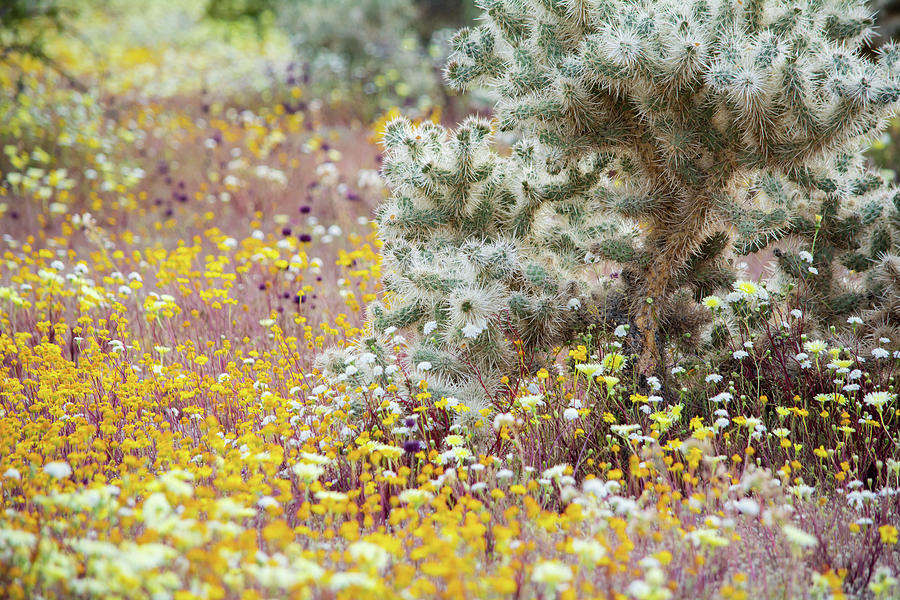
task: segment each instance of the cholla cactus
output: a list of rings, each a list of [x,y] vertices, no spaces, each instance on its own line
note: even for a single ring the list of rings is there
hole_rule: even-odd
[[[898,99],[898,51],[892,45],[882,49],[877,62],[863,58],[857,50],[871,33],[871,19],[863,2],[848,0],[781,1],[691,0],[482,0],[486,23],[459,33],[446,76],[456,87],[489,86],[498,93],[497,120],[501,129],[516,131],[535,143],[536,165],[548,175],[583,172],[585,163],[608,164],[616,186],[599,176],[594,186],[575,196],[568,194],[540,198],[545,203],[569,202],[585,213],[614,213],[640,226],[640,238],[607,254],[624,265],[630,309],[642,338],[640,369],[645,375],[659,369],[662,318],[695,254],[724,232],[739,247],[762,247],[791,224],[797,198],[792,189],[807,190],[815,173],[831,173],[837,151],[857,148],[860,138],[877,130]],[[729,249],[723,243],[714,260]],[[529,230],[530,222],[514,225]]]
[[[895,253],[884,256],[873,270],[869,288],[874,297],[874,301],[871,308],[863,312],[862,321],[863,321],[862,332],[866,335],[869,348],[889,346],[893,350],[900,350],[900,255]],[[900,252],[900,245],[894,249]]]
[[[858,171],[860,141],[878,129],[898,98],[898,49],[884,47],[877,62],[861,57],[857,49],[870,33],[870,19],[862,3],[850,0],[775,1],[698,0],[482,0],[486,23],[458,33],[446,76],[456,87],[488,86],[498,94],[495,124],[521,139],[509,156],[491,150],[491,124],[470,119],[453,134],[431,123],[416,128],[401,119],[387,127],[384,175],[394,194],[377,215],[384,245],[386,304],[371,307],[375,332],[394,327],[413,332],[408,361],[437,395],[461,395],[476,403],[493,393],[502,374],[515,375],[522,366],[510,340],[521,339],[526,350],[565,344],[590,324],[630,325],[642,375],[663,374],[666,344],[696,332],[706,318],[695,301],[732,282],[731,251],[755,252],[786,233],[802,233],[816,201],[838,202],[866,193],[872,182]],[[618,264],[622,274],[613,290],[599,282],[594,261]]]
[[[597,155],[553,176],[542,169],[534,146],[520,142],[510,156],[502,157],[493,151],[490,123],[471,118],[453,133],[431,122],[416,127],[401,118],[389,124],[384,137],[386,152],[383,174],[394,195],[379,208],[377,218],[383,243],[386,303],[370,305],[372,329],[379,333],[392,328],[414,333],[406,357],[413,381],[426,380],[433,395],[459,397],[475,408],[497,392],[501,377],[536,370],[542,363],[532,360],[523,363],[513,341],[520,341],[530,359],[535,351],[566,345],[592,325],[618,326],[634,322],[621,290],[612,285],[613,279],[599,277],[594,258],[625,263],[633,260],[640,229],[612,211],[587,210],[596,190],[616,187],[605,174],[609,167],[608,157]],[[663,319],[671,336],[693,344],[707,319],[706,311],[697,310],[693,299],[732,281],[730,271],[715,258],[727,243],[725,235],[710,236],[684,268],[691,280],[678,283],[686,289],[668,301]],[[336,361],[345,365],[353,356]]]
[[[407,355],[416,380],[426,379],[432,394],[458,397],[475,406],[496,392],[501,376],[516,374],[519,357],[511,340],[521,340],[526,349],[544,348],[566,343],[576,333],[605,318],[603,289],[589,289],[580,273],[586,269],[583,259],[586,245],[602,238],[613,245],[624,230],[621,224],[605,222],[598,214],[581,211],[566,198],[577,198],[598,183],[607,164],[599,158],[555,178],[535,173],[532,148],[520,144],[511,157],[502,158],[491,150],[490,123],[470,118],[454,134],[430,122],[417,127],[402,119],[388,124],[384,140],[386,151],[383,174],[394,195],[379,209],[377,218],[383,242],[386,304],[371,306],[375,329],[399,328],[415,333]],[[560,198],[554,205],[545,199],[554,194]]]
[[[780,269],[794,283],[796,300],[807,310],[817,317],[821,325],[839,323],[849,315],[863,311],[877,301],[874,279],[869,277],[869,283],[853,274],[871,271],[900,241],[900,228],[891,224],[897,220],[895,206],[900,200],[897,190],[886,186],[879,175],[860,167],[861,157],[857,154],[840,156],[828,173],[807,174],[806,189],[792,192],[800,199],[795,202],[797,209],[784,233],[801,241],[794,250],[774,249]]]
[[[862,220],[866,227],[866,235],[862,237],[861,250],[842,258],[845,266],[858,271],[866,271],[865,286],[865,303],[857,310],[862,318],[861,333],[866,336],[870,348],[879,347],[889,344],[895,350],[900,350],[900,189],[891,189],[882,193],[879,198],[880,202],[872,201],[862,210]],[[891,342],[882,342],[885,337]]]
[[[856,171],[841,184],[840,171],[834,171],[833,177],[820,180],[816,187],[821,197],[817,203],[809,203],[817,211],[815,215],[795,218],[790,231],[804,241],[795,251],[775,250],[782,271],[794,281],[797,300],[823,324],[843,324],[871,347],[881,346],[883,337],[890,339],[895,347],[900,348],[900,190],[884,186],[876,174]],[[843,187],[844,194],[836,193]]]

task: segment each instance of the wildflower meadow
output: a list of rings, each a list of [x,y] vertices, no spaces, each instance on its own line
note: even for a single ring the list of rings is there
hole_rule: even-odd
[[[896,185],[900,50],[889,38],[891,3],[856,0],[221,0],[3,0],[0,11],[0,599],[327,599],[886,600],[900,598],[900,188]]]

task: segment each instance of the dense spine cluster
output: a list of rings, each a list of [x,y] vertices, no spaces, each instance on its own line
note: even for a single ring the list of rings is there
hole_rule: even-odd
[[[472,385],[474,371],[488,373],[491,380],[516,368],[510,340],[521,339],[527,348],[567,343],[585,323],[630,324],[642,375],[658,374],[666,367],[666,346],[704,324],[695,301],[733,282],[730,256],[761,250],[786,235],[828,234],[831,246],[818,248],[830,274],[836,248],[851,253],[859,249],[855,242],[885,202],[880,180],[860,166],[859,151],[866,137],[878,131],[900,97],[900,49],[885,45],[875,61],[861,55],[860,47],[871,34],[872,19],[863,2],[855,0],[677,0],[482,0],[483,23],[456,35],[445,75],[456,88],[488,87],[497,97],[493,125],[520,140],[509,156],[490,149],[490,124],[469,120],[452,134],[437,126],[394,122],[387,131],[385,176],[394,194],[378,215],[385,251],[390,308],[374,306],[376,326],[416,330],[411,356],[436,370],[432,376],[449,385]],[[604,289],[587,263],[613,264],[621,273],[614,290]],[[823,278],[822,298],[834,296],[831,278]],[[847,205],[861,201],[861,215],[847,215]]]
[[[648,373],[659,367],[658,330],[661,312],[692,257],[710,237],[726,231],[740,247],[750,241],[760,247],[788,226],[794,208],[791,195],[764,194],[746,184],[763,172],[785,185],[806,188],[812,173],[832,170],[831,156],[877,128],[898,98],[897,49],[887,46],[876,63],[860,56],[858,48],[871,32],[871,17],[862,2],[841,0],[804,2],[666,1],[486,0],[482,4],[487,16],[485,25],[459,33],[447,75],[458,88],[486,85],[498,91],[497,118],[501,128],[519,131],[540,143],[550,173],[575,168],[584,160],[601,155],[612,161],[619,186],[598,186],[592,195],[590,209],[616,212],[642,224],[642,236],[624,266],[633,272],[632,310],[643,338],[641,369]]]
[[[889,343],[900,349],[900,190],[888,186],[874,173],[840,167],[815,182],[816,202],[809,198],[800,203],[813,215],[797,214],[786,231],[801,241],[793,250],[775,249],[780,270],[794,286],[794,296],[800,306],[814,315],[821,325],[855,323],[851,329],[869,345],[877,346]],[[887,337],[891,342],[880,342]]]

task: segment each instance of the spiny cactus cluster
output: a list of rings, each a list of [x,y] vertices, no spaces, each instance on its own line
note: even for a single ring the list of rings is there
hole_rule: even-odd
[[[799,304],[814,315],[821,324],[849,324],[873,346],[884,345],[878,341],[886,337],[896,345],[900,344],[900,190],[886,185],[877,174],[861,170],[858,165],[851,164],[847,162],[827,175],[817,177],[811,188],[816,192],[799,204],[815,214],[797,214],[786,231],[802,241],[794,250],[775,249],[781,272],[795,285],[794,295]]]
[[[486,25],[459,33],[446,75],[456,87],[491,86],[498,92],[497,118],[502,129],[518,130],[541,143],[550,173],[575,168],[581,161],[600,154],[613,158],[619,187],[603,186],[593,191],[594,209],[613,211],[643,224],[641,240],[626,263],[634,286],[627,292],[644,342],[640,366],[646,374],[659,367],[657,340],[661,311],[678,286],[678,276],[707,239],[727,230],[739,246],[785,227],[793,209],[792,197],[758,193],[746,183],[761,172],[803,187],[810,169],[832,170],[829,159],[864,135],[875,131],[898,98],[897,49],[887,46],[876,63],[863,58],[857,50],[871,32],[871,17],[862,2],[844,0],[804,2],[665,1],[485,0]]]
[[[863,323],[863,331],[867,336],[866,340],[870,348],[888,346],[895,351],[900,349],[900,245],[896,245],[894,253],[883,256],[871,273],[869,290],[875,299],[870,308],[864,311],[861,319]]]
[[[882,238],[881,233],[871,235],[880,229],[894,193],[877,174],[860,169],[858,164],[841,164],[837,161],[830,173],[810,174],[806,194],[796,202],[798,209],[783,233],[801,241],[792,249],[776,248],[774,252],[782,272],[795,282],[798,299],[824,324],[859,310],[866,304],[865,293],[846,276],[851,271],[866,272],[889,248],[878,240]],[[846,156],[845,160],[859,163],[859,156]]]
[[[878,131],[900,97],[900,49],[885,45],[874,62],[858,51],[871,32],[872,19],[863,2],[855,0],[482,0],[483,24],[458,33],[445,75],[456,88],[488,87],[497,95],[495,126],[521,139],[511,156],[502,156],[488,148],[488,124],[468,121],[454,136],[433,125],[415,129],[401,121],[388,128],[385,175],[395,195],[379,215],[388,268],[386,287],[394,294],[390,309],[375,308],[376,323],[406,328],[426,323],[411,352],[440,372],[442,381],[471,385],[470,372],[509,373],[516,360],[506,339],[519,338],[527,345],[566,343],[576,327],[586,323],[631,324],[640,373],[650,375],[664,371],[667,345],[704,324],[695,301],[732,281],[732,251],[753,252],[788,234],[805,234],[816,202],[839,205],[871,191],[876,182],[859,167],[858,153],[866,137]],[[621,271],[615,290],[606,290],[585,272],[584,259],[616,264]],[[835,224],[835,236],[853,237],[856,219]],[[865,214],[857,218],[860,228],[872,219]]]
[[[586,246],[603,242],[610,248],[629,245],[620,241],[627,233],[622,223],[605,221],[601,213],[584,210],[576,200],[598,183],[607,165],[600,160],[552,177],[535,170],[533,148],[522,143],[506,158],[493,151],[490,123],[471,118],[453,132],[429,122],[416,127],[401,119],[389,123],[385,132],[384,177],[394,193],[376,214],[383,243],[385,303],[369,306],[373,333],[400,329],[415,334],[406,357],[413,381],[427,380],[432,396],[459,397],[474,406],[497,392],[502,374],[513,374],[532,365],[517,365],[521,357],[513,342],[517,340],[527,349],[548,348],[568,342],[580,331],[607,319],[615,306],[606,307],[605,289],[589,287],[583,273],[595,271],[584,260]],[[368,381],[364,373],[352,370],[361,383]],[[363,342],[361,353],[372,344]]]

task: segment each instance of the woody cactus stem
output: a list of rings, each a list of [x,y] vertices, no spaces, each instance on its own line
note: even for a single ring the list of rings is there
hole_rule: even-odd
[[[899,97],[897,48],[883,47],[876,62],[863,57],[858,49],[871,34],[872,17],[859,0],[590,0],[481,0],[484,23],[458,33],[446,75],[456,88],[490,87],[498,94],[497,120],[501,129],[517,132],[536,144],[542,173],[560,173],[600,156],[611,166],[611,178],[598,180],[584,209],[612,213],[640,224],[642,235],[625,265],[637,285],[628,291],[635,321],[642,333],[641,371],[648,374],[659,368],[660,320],[693,255],[709,237],[725,231],[739,247],[752,242],[761,247],[787,230],[797,194],[770,194],[749,184],[765,172],[789,188],[804,189],[810,171],[829,173],[835,152],[858,147],[860,138],[877,130]]]

